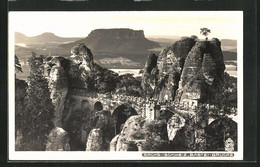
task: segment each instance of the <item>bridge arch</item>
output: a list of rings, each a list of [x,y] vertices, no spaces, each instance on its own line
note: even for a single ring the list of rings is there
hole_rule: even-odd
[[[121,129],[121,126],[125,123],[127,119],[134,115],[138,115],[137,111],[132,107],[131,106],[131,105],[127,103],[123,103],[125,104],[122,104],[116,107],[112,114],[112,117],[114,122],[115,128],[115,132],[116,134],[120,133]]]

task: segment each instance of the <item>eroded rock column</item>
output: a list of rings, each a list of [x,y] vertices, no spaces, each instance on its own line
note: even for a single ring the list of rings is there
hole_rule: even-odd
[[[50,72],[49,81],[49,88],[51,93],[50,97],[55,107],[54,118],[54,125],[57,127],[62,127],[62,113],[64,108],[64,104],[66,99],[66,96],[68,92],[68,80],[65,71],[61,65],[61,64],[60,60],[56,57],[54,57],[53,59],[52,57],[51,64],[53,64],[53,65]]]
[[[69,136],[67,132],[61,128],[59,127],[55,127],[50,133],[48,137],[48,141],[46,147],[46,151],[70,151],[69,138]]]

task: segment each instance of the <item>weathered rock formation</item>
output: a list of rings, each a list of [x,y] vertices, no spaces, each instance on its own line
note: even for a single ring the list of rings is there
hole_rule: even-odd
[[[94,96],[98,93],[105,93],[117,90],[117,88],[126,86],[130,83],[129,87],[132,91],[138,85],[134,77],[122,78],[119,86],[120,79],[117,74],[107,69],[100,66],[94,62],[93,54],[91,52],[84,44],[78,44],[71,49],[71,56],[68,58],[53,56],[46,57],[43,62],[45,67],[41,71],[44,76],[48,81],[48,86],[51,94],[50,97],[55,107],[55,109],[53,121],[56,127],[63,127],[72,137],[70,143],[71,150],[86,150],[85,146],[88,139],[89,133],[93,128],[102,130],[104,144],[107,149],[111,140],[114,135],[115,128],[109,111],[95,110],[94,106],[90,106],[89,101],[83,97],[94,95]],[[138,114],[133,110],[129,110],[130,114],[125,117],[117,117],[118,111],[114,113],[114,118],[118,124],[117,129],[119,134],[120,127],[131,115]],[[122,108],[122,113],[128,114],[129,105],[128,107]],[[139,97],[141,92],[138,89]],[[127,89],[125,93],[127,93]],[[119,106],[119,110],[121,110]]]
[[[176,114],[172,116],[167,123],[167,127],[168,137],[170,141],[173,140],[176,135],[177,131],[181,129],[185,124],[185,119],[180,116]]]
[[[144,33],[142,30],[122,29],[98,29],[91,31],[89,35],[86,38],[72,43],[66,44],[61,45],[61,47],[71,47],[77,45],[75,44],[83,43],[93,50],[118,50],[116,51],[123,50],[131,50],[146,49],[158,47],[161,46],[157,43],[149,40],[145,38]]]
[[[110,150],[113,151],[158,151],[167,150],[168,142],[167,127],[166,122],[162,121],[150,121],[143,118],[139,115],[137,115],[129,118],[124,125],[119,135],[115,136],[112,140],[110,144]]]
[[[80,102],[79,100],[72,99],[68,99],[66,102],[64,113],[63,122],[63,126],[66,131],[70,134],[71,138],[70,142],[71,150],[74,151],[82,151],[86,149],[85,145],[88,137],[89,132],[95,127],[94,123],[93,123],[95,119],[95,114],[92,110],[90,105],[88,101],[84,100]]]
[[[111,115],[109,111],[101,110],[102,111],[97,111],[93,120],[93,129],[89,133],[86,146],[86,151],[108,151],[109,149],[109,145],[111,140],[114,135],[114,130],[112,122]],[[87,120],[90,121],[92,120]]]
[[[205,108],[201,107],[202,108],[198,108],[190,110],[176,109],[176,113],[168,122],[168,132],[175,136],[172,138],[169,137],[171,142],[170,143],[170,149],[173,151],[205,151],[206,149],[206,137],[205,128],[208,124],[208,112]]]
[[[172,46],[168,47],[161,52],[158,58],[157,64],[159,72],[159,82],[157,87],[156,88],[156,97],[160,100],[174,100],[175,95],[178,88],[178,84],[182,71],[185,60],[188,54],[195,42],[193,38],[188,38],[175,42]]]
[[[103,133],[101,129],[93,129],[89,134],[88,139],[86,145],[86,151],[104,151],[106,150],[103,136]]]
[[[72,53],[71,59],[74,63],[79,64],[81,68],[85,69],[86,71],[90,70],[91,66],[92,67],[94,62],[93,61],[93,56],[89,48],[88,49],[85,45],[81,43],[81,44],[74,46],[71,50],[71,55]]]
[[[64,113],[63,122],[64,128],[72,137],[70,141],[71,150],[80,151],[86,150],[86,142],[90,143],[92,142],[91,137],[89,139],[89,134],[91,130],[96,129],[100,129],[102,132],[102,139],[103,143],[102,148],[107,149],[112,138],[114,134],[114,129],[110,111],[102,110],[102,104],[96,103],[93,108],[89,101],[85,100],[80,101],[80,100],[69,98],[66,102]]]
[[[94,91],[104,93],[109,92],[115,90],[117,82],[117,74],[107,69],[100,66],[94,62],[92,53],[91,53],[90,49],[85,46],[85,45],[81,43],[76,46],[73,47],[71,51],[72,55],[69,60],[68,74],[69,82],[70,80],[69,85],[70,87],[83,88],[88,89],[88,91]]]
[[[44,71],[44,76],[50,80],[50,82],[55,82],[51,80],[55,80],[59,79],[64,82],[63,85],[67,84],[69,88],[69,94],[72,88],[79,88],[88,92],[99,92],[103,93],[108,92],[115,90],[117,82],[118,82],[116,73],[100,66],[94,62],[93,55],[89,48],[88,48],[83,44],[78,44],[71,49],[71,54],[72,54],[69,58],[57,57],[50,56],[45,58]],[[53,84],[58,86],[61,84]],[[54,81],[57,82],[59,81]]]
[[[118,139],[120,135],[119,133],[118,135],[117,135],[111,140],[110,145],[110,151],[117,151],[117,145]]]
[[[185,38],[162,50],[158,57],[154,54],[149,55],[144,71],[142,79],[142,87],[144,91],[144,95],[147,97],[153,97],[161,101],[173,101],[173,100],[182,102],[187,101],[194,101],[199,102],[214,101],[216,94],[220,89],[223,82],[225,66],[223,61],[223,57],[219,40],[215,38],[211,41],[200,41],[196,42],[193,38]]]
[[[141,85],[143,89],[143,95],[147,97],[149,97],[153,95],[155,87],[156,87],[158,80],[158,71],[159,71],[157,67],[157,61],[158,57],[155,54],[151,53],[148,57],[144,69],[143,74],[142,81]]]
[[[61,63],[58,57],[53,57],[50,62],[52,65],[49,76],[48,82],[48,86],[50,90],[51,93],[50,96],[55,107],[55,111],[54,114],[55,116],[54,121],[54,125],[57,127],[62,127],[62,114],[64,107],[64,105],[68,91],[68,80],[64,69],[61,65]]]
[[[194,39],[190,38],[187,38],[176,42],[172,45],[162,50],[157,59],[155,55],[149,55],[144,72],[142,86],[145,91],[148,95],[152,95],[160,101],[167,100],[173,100],[176,92],[183,67],[187,55],[195,43]],[[147,86],[152,85],[153,86]]]
[[[187,58],[186,58],[183,70],[179,84],[178,95],[178,100],[182,101],[189,100],[196,100],[200,102],[214,101],[216,93],[220,90],[223,81],[225,66],[223,61],[223,57],[222,52],[220,46],[220,42],[218,39],[214,39],[211,41],[205,41],[197,42],[189,53]]]
[[[145,97],[152,97],[162,102],[169,101],[175,101],[175,104],[179,104],[179,107],[173,109],[176,114],[168,121],[167,125],[168,135],[170,142],[169,150],[180,150],[184,151],[187,150],[202,151],[207,149],[205,128],[208,124],[208,110],[202,107],[194,108],[192,110],[186,109],[183,102],[188,102],[188,105],[195,106],[202,103],[220,104],[221,93],[223,93],[224,75],[225,66],[223,60],[220,41],[217,39],[213,39],[210,41],[195,41],[194,38],[183,38],[183,39],[174,43],[173,45],[162,50],[158,57],[155,55],[149,55],[142,79],[142,85]],[[154,71],[153,75],[150,71]],[[178,116],[178,120],[175,116]]]
[[[43,74],[48,81],[48,86],[51,93],[50,97],[55,107],[55,114],[54,123],[56,127],[63,127],[62,123],[64,106],[65,106],[65,101],[70,99],[67,98],[67,94],[72,95],[75,89],[79,89],[83,95],[92,92],[99,92],[103,93],[114,90],[116,89],[117,79],[117,75],[113,72],[96,64],[93,59],[93,56],[89,48],[88,48],[83,44],[79,44],[71,49],[72,56],[68,59],[61,57],[54,56],[50,56],[44,59],[44,67]]]
[[[61,128],[57,127],[52,130],[51,131],[48,137],[48,141],[46,147],[46,151],[70,151],[70,147],[69,143],[70,137],[69,139],[69,134],[64,130]]]
[[[113,136],[113,126],[110,112],[108,111],[102,110],[98,110],[100,111],[96,111],[95,115],[92,120],[91,118],[85,121],[92,122],[92,127],[93,129],[89,132],[90,131],[86,131],[87,134],[89,134],[86,143],[86,151],[105,151],[109,150],[109,145],[111,140]]]
[[[149,97],[157,98],[159,102],[168,101],[196,103],[213,103],[223,96],[219,96],[223,84],[225,67],[219,40],[214,38],[212,41],[195,41],[194,38],[185,38],[164,49],[158,56],[154,54],[149,55],[145,66],[142,81],[138,81],[130,74],[119,76],[113,72],[96,64],[90,49],[83,44],[78,44],[71,49],[71,56],[68,58],[53,56],[46,57],[43,62],[42,57],[34,59],[44,66],[42,68],[35,68],[36,71],[34,75],[44,76],[48,81],[48,87],[50,91],[50,97],[55,107],[54,117],[53,120],[56,128],[51,131],[46,149],[49,151],[66,150],[79,151],[116,151],[167,151],[171,150],[175,151],[180,150],[198,151],[224,149],[223,144],[224,141],[215,137],[222,133],[229,133],[222,135],[222,138],[228,138],[234,141],[236,147],[237,140],[235,131],[236,125],[228,120],[216,120],[208,126],[208,118],[197,116],[206,108],[200,109],[196,108],[191,112],[181,108],[173,108],[175,115],[167,110],[161,111],[157,120],[147,120],[139,115],[136,110],[132,108],[131,104],[123,104],[117,107],[111,115],[111,111],[103,110],[102,102],[92,103],[96,97],[97,93],[109,93],[114,92],[120,94]],[[135,39],[144,38],[143,34],[131,34],[132,32],[122,38]],[[22,90],[16,89],[16,99],[22,100],[21,95],[25,93]],[[102,32],[94,32],[90,37],[97,36],[101,38]],[[112,32],[104,35],[104,37],[111,36]],[[233,88],[229,85],[226,89]],[[206,139],[210,146],[206,145]],[[215,129],[221,129],[220,132]]]

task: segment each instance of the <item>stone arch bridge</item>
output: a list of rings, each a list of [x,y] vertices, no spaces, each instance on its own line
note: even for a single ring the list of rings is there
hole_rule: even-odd
[[[103,94],[94,92],[88,92],[84,89],[80,88],[71,88],[69,91],[68,96],[73,99],[78,100],[82,102],[84,100],[88,101],[90,105],[94,108],[94,104],[98,101],[102,103],[104,111],[105,110],[109,110],[112,114],[115,109],[121,105],[125,104],[129,104],[132,108],[136,110],[137,113],[141,115],[143,111],[147,108],[147,99],[140,97],[131,96],[115,94]],[[166,110],[173,113],[173,114],[177,114],[183,117],[183,118],[192,117],[197,114],[196,113],[197,109],[198,111],[198,106],[193,106],[188,102],[184,102],[176,104],[175,102],[169,102],[167,103],[163,103],[159,104],[160,106],[160,110]]]
[[[145,104],[144,99],[141,97],[129,96],[125,95],[109,94],[103,94],[86,92],[86,90],[79,88],[73,88],[69,90],[68,96],[73,99],[78,100],[81,102],[85,100],[88,101],[91,106],[94,107],[94,104],[99,101],[100,102],[102,103],[103,107],[104,110],[108,110],[111,111],[111,115],[115,109],[121,105],[128,103],[131,107],[135,109],[138,114],[141,114],[142,108],[144,105],[142,104]]]

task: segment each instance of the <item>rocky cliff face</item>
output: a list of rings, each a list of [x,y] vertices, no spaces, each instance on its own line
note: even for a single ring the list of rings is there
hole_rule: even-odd
[[[71,50],[72,55],[69,59],[67,70],[69,81],[69,87],[80,88],[84,88],[89,90],[90,91],[100,92],[104,93],[112,91],[116,88],[117,80],[117,74],[107,69],[102,67],[95,63],[93,57],[92,53],[89,48],[88,48],[83,44],[82,43],[73,47]]]
[[[88,143],[88,151],[94,151],[97,147],[103,150],[107,150],[109,146],[110,141],[114,134],[113,122],[111,119],[111,115],[109,111],[103,110],[99,106],[97,111],[95,106],[93,110],[93,106],[86,100],[81,101],[76,99],[69,98],[65,104],[65,108],[63,114],[63,121],[64,129],[70,134],[71,138],[70,142],[71,150],[76,151],[81,151],[86,150],[86,143]],[[94,130],[92,136],[90,134],[93,129],[99,129],[100,133],[98,131],[98,136],[100,136],[102,140],[102,143],[95,143],[96,134],[97,131]]]
[[[68,79],[65,72],[64,68],[61,65],[61,60],[59,60],[63,58],[58,59],[60,58],[58,57],[53,57],[50,61],[52,68],[51,66],[50,71],[48,79],[48,86],[50,90],[51,93],[50,96],[55,107],[55,111],[54,114],[55,116],[54,121],[54,125],[57,127],[62,127],[62,114],[64,107],[64,105],[68,91]]]
[[[142,86],[145,93],[149,96],[153,96],[160,101],[167,100],[173,100],[177,89],[178,88],[178,84],[185,60],[189,52],[195,43],[194,39],[190,38],[187,38],[176,42],[171,46],[167,47],[161,51],[158,57],[153,54],[149,55],[146,65],[144,69]]]
[[[104,144],[105,146],[103,139],[103,133],[101,129],[93,129],[89,134],[88,139],[86,145],[86,151],[105,151],[105,147]]]
[[[144,96],[149,97],[153,95],[154,91],[155,88],[158,82],[158,73],[159,71],[157,65],[157,60],[158,58],[156,54],[151,53],[148,57],[145,65],[143,74],[142,78],[142,82],[141,85],[143,89],[143,92]]]
[[[48,141],[46,147],[46,151],[70,151],[69,138],[69,134],[61,128],[57,127],[52,130],[51,131],[48,137]]]
[[[211,41],[205,41],[197,42],[189,53],[185,61],[184,65],[183,70],[179,84],[178,97],[180,101],[191,100],[196,100],[200,102],[214,101],[215,97],[215,93],[219,91],[222,84],[224,75],[225,65],[224,65],[222,52],[220,46],[220,42],[218,39],[214,39]]]
[[[69,98],[66,102],[65,105],[63,113],[63,128],[68,132],[71,137],[70,142],[71,150],[74,151],[82,151],[86,149],[85,145],[86,145],[87,138],[89,133],[94,127],[93,123],[94,115],[95,113],[92,112],[91,107],[88,102],[88,101],[84,100],[82,101]]]
[[[185,38],[162,50],[157,59],[155,55],[149,55],[144,71],[142,79],[142,86],[146,96],[151,96],[161,101],[184,101],[195,100],[200,102],[204,102],[208,100],[213,101],[215,97],[214,94],[218,91],[223,79],[225,67],[219,39],[214,39],[211,41],[201,41],[197,42],[192,38]]]
[[[173,140],[177,133],[185,124],[185,119],[180,116],[176,114],[172,116],[167,123],[167,127],[168,137],[170,141]]]
[[[94,111],[93,106],[89,107],[89,101],[85,99],[83,101],[82,97],[99,93],[105,93],[115,91],[120,87],[125,87],[128,80],[132,81],[129,87],[138,86],[134,77],[123,79],[119,82],[120,77],[115,73],[107,69],[102,67],[95,63],[92,52],[83,44],[75,45],[71,50],[71,56],[68,58],[53,56],[46,57],[43,62],[45,67],[41,70],[44,76],[48,81],[48,87],[51,93],[50,96],[55,107],[55,109],[53,121],[56,127],[64,128],[72,137],[70,141],[70,146],[71,150],[85,150],[87,141],[91,151],[95,134],[89,136],[89,132],[93,129],[100,129],[102,132],[102,149],[108,149],[110,141],[115,134],[115,129],[110,112],[101,110],[102,111]],[[128,112],[129,106],[121,108],[119,107],[113,115],[114,120],[118,123],[117,130],[120,131],[120,126],[132,115],[137,114],[136,111],[129,110],[130,115],[118,117],[118,113]]]
[[[48,87],[50,91],[50,97],[55,107],[54,120],[55,128],[51,131],[47,145],[46,150],[53,151],[63,150],[82,151],[108,151],[142,151],[193,150],[200,151],[220,148],[224,149],[222,138],[229,138],[236,143],[236,124],[229,120],[215,121],[207,127],[208,119],[207,117],[198,116],[200,112],[209,111],[198,107],[191,112],[181,108],[175,109],[175,114],[167,114],[168,111],[160,112],[160,117],[156,120],[149,120],[141,117],[136,110],[132,108],[130,104],[123,104],[117,107],[112,114],[108,111],[103,110],[103,106],[100,102],[91,107],[90,100],[86,96],[96,93],[119,92],[119,88],[126,91],[133,90],[135,95],[137,92],[145,97],[152,97],[156,98],[160,101],[191,102],[214,102],[219,93],[223,82],[225,66],[223,62],[223,57],[219,40],[214,38],[212,41],[200,41],[196,42],[193,38],[185,38],[164,49],[159,55],[149,54],[144,70],[141,83],[143,91],[139,91],[138,87],[141,81],[135,83],[135,78],[130,75],[120,76],[109,70],[100,66],[94,62],[93,55],[89,48],[82,44],[78,44],[71,49],[71,57],[65,58],[54,56],[50,56],[44,59],[36,59],[36,63],[44,64],[44,68],[34,68],[38,72],[34,75],[44,74],[48,81]],[[19,89],[19,85],[26,86],[17,79],[16,100],[23,100],[24,89]],[[144,38],[142,32],[132,33],[122,36],[127,39],[135,39]],[[216,129],[221,129],[221,133],[228,132],[230,135],[225,135],[214,144],[216,137],[220,135]],[[205,134],[208,134],[208,140],[214,148],[205,144]],[[94,36],[103,36],[102,31],[98,31],[91,34]],[[104,37],[110,36],[115,32],[105,32]]]
[[[98,65],[94,62],[92,52],[83,44],[79,44],[71,49],[72,55],[68,58],[53,56],[46,57],[43,61],[43,69],[38,73],[42,73],[47,80],[50,93],[50,97],[55,107],[53,122],[56,127],[64,128],[72,137],[70,141],[71,150],[85,150],[85,146],[89,132],[95,127],[96,122],[90,120],[95,118],[94,114],[88,105],[88,100],[75,100],[71,99],[71,96],[75,95],[75,90],[79,89],[79,92],[76,92],[76,95],[83,96],[93,92],[100,92],[104,93],[115,89],[117,82],[115,73]],[[100,117],[100,119],[104,117]]]
[[[110,144],[110,151],[154,151],[167,150],[167,143],[168,139],[167,132],[166,123],[162,121],[150,121],[143,118],[139,115],[137,115],[129,118],[124,125],[119,135],[115,136],[112,140]]]
[[[61,47],[71,47],[77,44],[82,43],[86,44],[87,46],[93,50],[130,50],[135,49],[133,50],[143,49],[147,49],[152,48],[159,47],[159,44],[155,42],[149,40],[145,38],[143,30],[122,29],[98,29],[91,31],[91,33],[86,38],[72,43],[61,45]]]
[[[87,70],[91,68],[91,65],[93,65],[93,56],[89,48],[87,48],[84,44],[80,43],[82,44],[79,44],[75,46],[71,49],[71,55],[72,53],[71,60],[77,64],[80,64],[83,69],[84,67],[86,71]]]
[[[171,46],[164,49],[159,55],[157,63],[158,68],[159,72],[159,81],[158,86],[157,86],[155,91],[156,97],[160,100],[174,100],[175,95],[178,88],[178,84],[182,71],[185,60],[188,54],[195,42],[193,38],[187,38],[176,42]]]
[[[88,48],[82,43],[75,46],[71,49],[71,55],[68,59],[60,57],[53,57],[53,56],[45,58],[44,72],[45,76],[49,79],[51,90],[54,86],[52,85],[59,85],[57,86],[63,85],[63,88],[67,87],[74,88],[88,89],[88,91],[94,91],[103,93],[114,90],[118,81],[117,78],[117,74],[107,69],[100,66],[94,62],[93,55],[89,48]],[[60,80],[60,83],[56,83],[55,84],[56,80]]]

